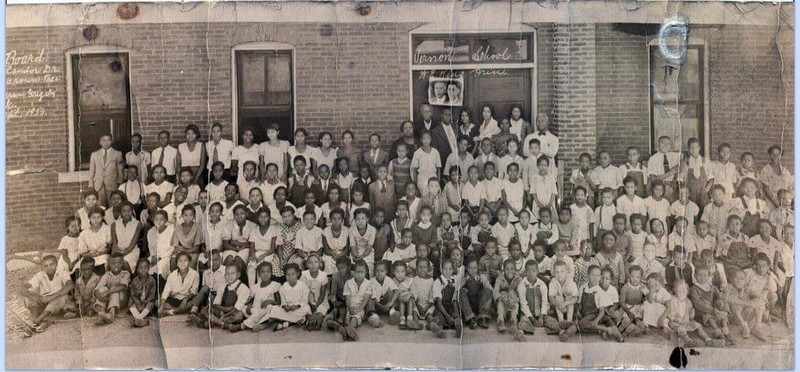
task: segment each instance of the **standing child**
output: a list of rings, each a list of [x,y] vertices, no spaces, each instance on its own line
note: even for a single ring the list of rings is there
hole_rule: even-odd
[[[90,187],[97,191],[99,198],[99,204],[103,206],[108,206],[111,191],[117,191],[123,179],[123,171],[124,163],[122,153],[111,147],[112,143],[112,136],[109,134],[105,134],[100,137],[100,143],[101,149],[91,153],[89,174],[90,180]]]
[[[660,221],[664,228],[666,228],[670,209],[670,202],[664,197],[665,185],[661,182],[654,182],[652,186],[652,195],[645,200],[645,204],[647,211],[648,220],[658,219]]]
[[[617,211],[625,216],[626,224],[626,228],[630,230],[630,216],[637,214],[646,215],[647,211],[644,199],[637,194],[638,190],[638,181],[631,176],[627,176],[623,180],[624,195],[620,196],[616,201]]]
[[[579,157],[579,167],[573,171],[569,179],[570,183],[574,185],[573,194],[578,187],[584,188],[585,195],[588,205],[592,206],[596,204],[594,188],[594,184],[591,177],[592,173],[591,164],[591,155],[588,153],[581,153]]]
[[[591,222],[594,212],[592,208],[587,203],[586,197],[587,195],[587,189],[580,186],[576,186],[573,191],[574,204],[570,205],[572,218],[575,222],[575,226],[573,232],[574,236],[573,239],[581,242],[586,239],[589,239],[593,236],[590,234]]]
[[[124,193],[127,200],[133,204],[138,209],[144,200],[145,193],[142,181],[138,178],[140,175],[135,165],[128,165],[125,169],[125,181],[119,186],[118,190]]]
[[[738,213],[733,207],[733,203],[725,201],[725,192],[723,187],[715,184],[711,189],[711,202],[704,206],[701,220],[708,222],[710,227],[710,233],[718,238],[726,233],[727,226],[727,221],[730,215],[738,215]]]
[[[155,309],[156,293],[157,291],[155,279],[149,274],[150,268],[149,262],[145,257],[138,260],[135,266],[136,276],[130,281],[130,305],[129,310],[133,317],[133,323],[134,327],[145,327],[149,325],[148,316],[152,315]]]
[[[591,226],[589,231],[593,232],[598,245],[601,246],[603,237],[606,232],[611,232],[613,228],[614,217],[617,213],[617,209],[614,205],[614,191],[609,188],[605,188],[600,191],[601,205],[597,207],[592,215],[590,222]]]
[[[613,233],[609,231],[602,235],[602,250],[595,255],[595,257],[600,264],[600,267],[604,269],[608,269],[612,275],[613,282],[612,283],[615,287],[619,287],[625,283],[625,267],[622,256],[615,248],[615,237]]]
[[[510,213],[509,222],[515,222],[519,221],[519,216],[521,212],[526,211],[527,200],[529,200],[528,191],[528,185],[523,182],[519,177],[519,163],[512,162],[505,168],[507,173],[505,178],[502,183],[502,197],[503,203]]]
[[[473,165],[469,167],[468,174],[469,180],[461,188],[461,199],[463,200],[463,204],[470,216],[471,225],[476,225],[478,219],[478,215],[486,209],[486,201],[487,197],[484,183],[479,181],[479,172],[478,167]]]
[[[631,146],[626,149],[626,153],[628,162],[619,167],[622,179],[629,178],[635,180],[635,195],[642,199],[646,197],[647,192],[646,185],[649,175],[648,169],[644,166],[640,160],[640,154],[638,148]],[[622,186],[626,186],[624,181]]]
[[[411,161],[408,156],[408,147],[405,143],[401,143],[397,145],[397,157],[393,159],[389,162],[388,169],[389,174],[394,184],[396,195],[403,195],[405,192],[407,184],[413,182],[411,178],[411,171],[410,169]]]
[[[590,178],[595,189],[602,190],[607,188],[612,190],[612,198],[616,199],[618,195],[618,191],[621,187],[622,171],[611,163],[610,152],[602,150],[599,154],[599,165],[593,169]]]
[[[374,245],[377,233],[376,229],[368,223],[368,210],[359,208],[354,211],[355,218],[354,223],[350,228],[349,234],[350,254],[352,260],[355,261],[363,260],[367,266],[368,274],[372,272],[374,261]]]
[[[148,182],[149,170],[151,163],[151,154],[142,149],[142,136],[137,133],[133,133],[130,138],[131,150],[125,154],[125,161],[126,169],[131,166],[136,167],[136,175],[134,179],[141,184],[144,184]]]
[[[431,146],[431,133],[425,130],[420,136],[422,145],[413,155],[410,167],[412,179],[415,181],[422,194],[427,193],[427,182],[432,177],[439,179],[441,175],[442,162],[438,151]]]
[[[394,213],[396,198],[394,182],[387,179],[388,173],[388,169],[385,164],[381,164],[376,167],[376,181],[369,185],[369,203],[367,204],[377,208],[382,208],[386,214],[392,216]]]
[[[315,180],[314,176],[307,170],[307,158],[301,155],[296,155],[293,160],[293,175],[289,178],[288,185],[289,201],[294,205],[300,205],[304,204],[305,193],[311,189],[311,187]]]
[[[152,151],[152,169],[154,173],[156,167],[163,167],[165,174],[165,178],[171,182],[175,183],[176,177],[178,150],[170,145],[169,146],[171,133],[165,130],[158,133],[158,147]]]
[[[445,197],[447,208],[447,212],[451,217],[454,222],[460,218],[460,212],[462,204],[461,193],[460,189],[463,185],[462,178],[462,171],[457,167],[451,167],[449,170],[449,182],[444,186],[443,193]]]
[[[240,145],[233,149],[231,153],[230,168],[237,176],[236,181],[239,185],[249,176],[251,181],[257,179],[260,159],[260,147],[253,142],[254,138],[254,134],[252,129],[243,129],[241,136],[242,141]],[[248,174],[247,167],[249,162],[252,162],[253,169],[252,174]],[[242,189],[247,193],[250,189]]]
[[[108,269],[101,278],[94,292],[96,300],[94,309],[97,313],[99,318],[97,325],[109,324],[113,322],[122,303],[126,303],[128,286],[130,282],[130,272],[123,270],[123,256],[119,253],[112,253],[108,262]]]
[[[390,319],[391,323],[397,323],[401,329],[408,328],[415,329],[419,326],[415,321],[413,314],[414,301],[411,289],[413,282],[413,278],[405,276],[407,268],[405,264],[401,262],[396,262],[391,266],[394,274],[393,280],[398,292],[398,297],[395,305],[396,309],[396,319]]]

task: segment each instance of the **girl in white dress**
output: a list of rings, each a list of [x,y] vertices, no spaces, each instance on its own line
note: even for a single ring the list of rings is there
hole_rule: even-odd
[[[137,243],[140,236],[142,227],[138,220],[133,217],[133,205],[129,202],[125,201],[122,205],[121,218],[115,221],[111,226],[110,230],[112,246],[111,249],[112,252],[121,252],[124,256],[124,261],[128,264],[131,271],[135,269],[139,258],[140,250]]]
[[[423,132],[421,138],[422,146],[413,153],[412,161],[410,166],[412,179],[415,181],[422,195],[427,194],[428,185],[427,182],[431,177],[441,178],[441,172],[442,162],[438,150],[431,146],[431,136],[430,132]]]
[[[300,156],[305,158],[307,169],[313,171],[317,169],[317,164],[315,158],[317,155],[317,149],[311,146],[307,145],[306,140],[308,136],[308,132],[303,128],[299,128],[295,131],[294,140],[295,144],[288,149],[288,153],[291,167],[294,163],[295,157]],[[294,175],[294,169],[289,173]]]
[[[288,156],[289,143],[286,141],[280,140],[278,136],[279,132],[279,127],[275,124],[270,124],[267,129],[267,136],[269,140],[264,142],[259,145],[259,149],[262,157],[263,157],[262,166],[267,167],[265,166],[271,163],[276,164],[278,174],[277,178],[283,181],[284,183],[287,182]],[[266,172],[266,169],[262,169],[262,174]]]
[[[185,134],[186,142],[178,144],[178,155],[176,159],[178,170],[187,167],[191,170],[194,184],[202,185],[206,182],[203,176],[203,170],[202,165],[207,162],[207,156],[205,148],[202,143],[198,141],[200,137],[200,130],[195,124],[189,124],[185,130]]]
[[[86,257],[94,257],[96,266],[105,265],[109,256],[109,249],[111,242],[111,235],[109,226],[104,223],[104,211],[99,208],[93,208],[89,213],[89,227],[81,232],[79,236],[79,241],[78,250],[81,256]]]
[[[349,229],[343,226],[345,214],[341,208],[336,208],[329,212],[329,225],[323,231],[323,240],[322,238],[323,252],[322,261],[326,275],[333,275],[338,271],[335,262],[335,260],[344,255],[348,255],[349,233]]]
[[[312,313],[309,304],[310,289],[305,283],[299,280],[299,277],[301,272],[299,266],[295,263],[288,263],[285,268],[286,277],[286,281],[281,287],[279,291],[281,303],[280,306],[272,306],[269,312],[269,319],[274,320],[283,321],[274,328],[277,330],[288,327],[290,323],[297,323],[305,319],[306,315]]]

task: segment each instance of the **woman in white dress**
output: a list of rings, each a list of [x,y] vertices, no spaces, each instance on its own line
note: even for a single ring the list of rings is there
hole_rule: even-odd
[[[122,205],[121,218],[112,223],[110,230],[112,246],[110,251],[122,253],[131,270],[135,270],[139,258],[140,250],[137,243],[141,233],[142,228],[140,222],[133,217],[134,212],[132,203],[125,201]]]
[[[242,133],[242,144],[236,147],[233,151],[231,157],[231,169],[237,171],[237,184],[244,180],[244,164],[248,161],[253,161],[257,166],[256,171],[261,170],[260,161],[260,147],[253,142],[254,136],[253,130],[245,129]],[[257,179],[261,179],[262,174],[256,174]],[[248,191],[240,190],[241,193],[245,193]]]
[[[327,165],[332,174],[333,172],[337,158],[338,148],[332,148],[332,134],[328,131],[319,133],[319,140],[320,146],[313,158],[317,164],[317,168],[312,170],[312,174],[317,175],[318,169],[321,165]]]
[[[482,107],[482,122],[479,128],[479,139],[482,140],[485,138],[490,138],[496,134],[501,133],[497,122],[494,118],[494,112],[492,107],[487,104]]]
[[[294,159],[298,156],[305,158],[307,169],[309,171],[317,169],[317,165],[314,159],[317,155],[317,149],[307,144],[306,140],[309,135],[307,130],[303,128],[299,128],[295,131],[294,140],[294,145],[289,147],[288,151],[289,159],[290,169],[294,167]],[[294,172],[293,168],[290,173],[291,174],[295,173]]]

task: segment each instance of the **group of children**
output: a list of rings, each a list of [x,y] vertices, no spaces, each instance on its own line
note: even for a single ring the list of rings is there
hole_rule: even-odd
[[[781,149],[775,145],[768,150],[772,162],[756,173],[752,154],[744,153],[738,166],[730,162],[731,146],[720,145],[716,161],[703,159],[700,141],[690,138],[686,155],[673,151],[670,138],[660,137],[658,150],[645,166],[636,148],[627,149],[627,163],[614,167],[609,153],[602,150],[595,168],[590,154],[580,154],[578,167],[565,179],[558,157],[558,137],[548,131],[546,118],[538,117],[535,130],[521,142],[507,119],[490,135],[487,120],[476,131],[442,122],[456,136],[444,166],[426,124],[413,147],[398,139],[389,157],[378,134],[369,135],[369,150],[355,149],[353,131],[342,132],[342,147],[332,148],[332,134],[320,132],[318,149],[307,144],[308,131],[296,129],[293,146],[280,139],[277,125],[267,128],[268,142],[254,145],[252,132],[245,130],[239,147],[221,137],[222,126],[214,123],[209,141],[202,145],[196,125],[186,127],[186,142],[173,149],[168,132],[162,132],[152,156],[142,149],[141,136],[134,135],[126,159],[109,161],[111,137],[103,137],[92,167],[100,177],[83,196],[84,206],[66,220],[67,235],[61,241],[58,254],[42,258],[43,269],[20,291],[38,324],[62,313],[65,318],[98,314],[98,324],[107,324],[128,310],[136,327],[146,326],[150,317],[187,314],[187,321],[199,327],[219,327],[230,331],[280,329],[296,324],[310,330],[329,329],[339,332],[344,340],[358,340],[358,326],[382,327],[385,321],[404,329],[427,330],[442,338],[450,328],[460,337],[464,328],[487,328],[494,317],[496,330],[520,341],[540,328],[566,342],[579,332],[594,332],[620,342],[657,329],[688,344],[720,346],[735,343],[729,324],[741,326],[741,336],[769,340],[762,324],[780,315],[793,275],[793,185],[788,170],[780,166]]]

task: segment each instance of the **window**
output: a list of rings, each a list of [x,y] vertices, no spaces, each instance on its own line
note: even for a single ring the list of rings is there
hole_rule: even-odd
[[[287,140],[292,136],[294,125],[293,53],[291,49],[265,50],[235,50],[234,51],[236,97],[235,118],[238,140],[245,129],[253,130],[255,143],[266,141],[266,129],[269,124],[279,124],[281,139]]]
[[[536,34],[534,29],[527,28],[518,32],[479,32],[452,34],[412,31],[411,38],[411,112],[414,122],[422,120],[419,108],[424,102],[432,105],[435,120],[439,120],[442,110],[448,109],[452,111],[454,120],[458,120],[462,108],[469,108],[473,122],[479,125],[482,105],[490,105],[495,109],[494,117],[498,120],[509,117],[512,105],[523,106],[523,118],[530,122],[536,114],[536,69],[535,48]]]
[[[70,126],[70,172],[89,170],[90,154],[98,148],[100,136],[110,134],[114,137],[113,147],[124,153],[130,150],[131,116],[130,84],[129,77],[129,53],[119,51],[83,51],[79,50],[67,51],[68,83],[68,99],[70,106],[69,118]]]
[[[663,58],[656,42],[651,42],[649,46],[650,70],[650,107],[651,149],[656,152],[658,138],[662,136],[668,136],[672,139],[674,151],[687,151],[687,142],[689,138],[695,137],[699,139],[703,145],[703,152],[707,154],[710,140],[709,135],[707,108],[707,96],[706,71],[707,63],[705,43],[696,39],[690,39],[686,52],[685,62],[681,65],[674,65],[668,62]]]

